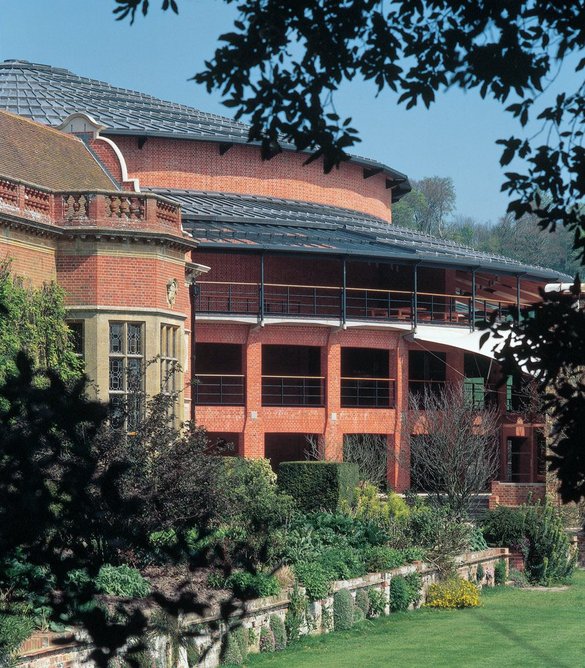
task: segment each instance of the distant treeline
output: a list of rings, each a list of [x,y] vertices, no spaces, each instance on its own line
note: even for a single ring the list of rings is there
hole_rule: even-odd
[[[434,176],[411,182],[414,189],[393,207],[393,223],[415,229],[448,239],[452,239],[481,251],[502,255],[528,264],[548,267],[572,275],[578,271],[579,264],[573,248],[573,235],[564,228],[558,228],[555,232],[541,231],[533,216],[525,216],[518,220],[509,214],[503,216],[497,223],[481,222],[473,217],[454,215],[456,198],[452,178]]]

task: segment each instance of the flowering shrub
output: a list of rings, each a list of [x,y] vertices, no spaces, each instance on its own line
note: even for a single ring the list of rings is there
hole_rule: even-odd
[[[460,578],[455,578],[443,582],[432,584],[429,588],[426,606],[440,608],[457,608],[476,607],[480,605],[479,588],[471,582]]]

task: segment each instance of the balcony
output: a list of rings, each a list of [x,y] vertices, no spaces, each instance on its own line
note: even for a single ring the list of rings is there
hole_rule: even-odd
[[[303,407],[318,407],[324,405],[324,378],[320,376],[282,376],[262,375],[262,406]]]
[[[311,318],[383,322],[414,323],[471,327],[476,322],[488,319],[493,316],[498,320],[509,318],[510,308],[516,306],[514,302],[488,299],[474,299],[467,295],[455,295],[399,290],[390,290],[334,286],[292,285],[273,283],[247,282],[199,281],[199,292],[196,303],[197,312],[204,314],[255,316],[261,320],[267,317],[288,318]]]
[[[198,374],[195,378],[196,382],[193,389],[194,397],[194,403],[197,405],[223,405],[240,406],[245,404],[245,377],[242,375],[204,374]]]
[[[386,409],[395,407],[395,380],[387,378],[373,378],[341,377],[341,407],[346,408],[376,408]]]

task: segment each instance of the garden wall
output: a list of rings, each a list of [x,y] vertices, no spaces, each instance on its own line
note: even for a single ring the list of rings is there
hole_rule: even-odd
[[[308,610],[309,623],[300,630],[302,634],[318,634],[330,632],[332,624],[333,593],[341,589],[348,589],[354,596],[359,589],[374,588],[382,592],[386,603],[385,613],[389,615],[389,585],[393,577],[417,572],[421,574],[423,585],[423,600],[428,588],[437,578],[437,568],[421,561],[384,573],[373,573],[356,579],[333,582],[332,595],[325,599],[309,603]],[[58,634],[36,633],[22,645],[19,661],[20,668],[82,668],[89,650],[78,646],[58,644]],[[276,614],[284,620],[289,603],[289,594],[285,592],[277,596],[250,601],[244,614],[240,617],[244,626],[253,631],[251,651],[259,651],[260,630],[269,624],[270,616]],[[460,577],[475,581],[478,566],[482,564],[485,575],[484,584],[491,586],[494,582],[494,566],[501,558],[508,562],[509,556],[507,548],[492,548],[487,550],[465,553],[456,558]],[[226,624],[220,624],[220,631],[198,637],[198,645],[205,658],[198,664],[202,668],[214,668],[219,665],[220,643],[222,633],[226,632]],[[192,616],[183,620],[186,629],[191,625],[205,625],[218,620],[217,617],[200,618]],[[159,655],[155,665],[164,665],[165,643],[162,637],[156,644]],[[187,661],[186,653],[182,652],[179,668],[192,668]],[[233,618],[235,625],[239,618]]]

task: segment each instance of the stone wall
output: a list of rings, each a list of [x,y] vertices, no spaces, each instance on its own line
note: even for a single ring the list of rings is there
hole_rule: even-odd
[[[384,573],[374,573],[350,580],[333,582],[331,597],[309,603],[308,612],[311,622],[300,631],[304,634],[321,634],[331,631],[325,611],[329,612],[332,620],[333,594],[342,589],[348,589],[354,597],[359,589],[375,588],[383,592],[386,603],[386,614],[390,613],[389,602],[390,581],[394,576],[420,572],[423,584],[423,601],[430,584],[437,580],[437,570],[430,565],[422,562],[415,563]],[[88,648],[58,642],[58,634],[36,633],[22,645],[18,665],[22,668],[82,668],[89,652]],[[259,651],[260,630],[269,624],[270,615],[276,614],[284,620],[289,604],[289,592],[284,592],[279,595],[250,601],[243,616],[232,619],[234,625],[243,624],[245,628],[254,630],[251,652]],[[482,565],[485,574],[484,585],[492,586],[494,582],[494,565],[501,559],[508,561],[509,554],[507,548],[492,548],[487,550],[462,554],[457,558],[458,572],[461,577],[475,581],[478,565]],[[222,635],[227,631],[226,624],[220,623],[218,631],[198,636],[197,643],[204,658],[199,663],[200,668],[216,668],[219,664]],[[183,620],[186,628],[196,625],[206,627],[218,621],[217,617],[200,618],[188,617]],[[165,641],[161,638],[154,643],[159,660],[165,653]],[[178,668],[189,668],[185,651],[181,655]]]

